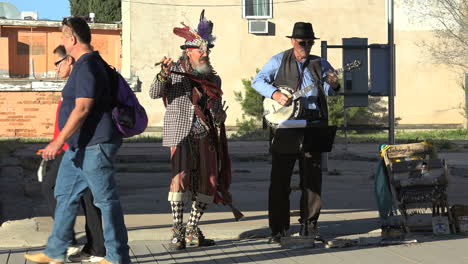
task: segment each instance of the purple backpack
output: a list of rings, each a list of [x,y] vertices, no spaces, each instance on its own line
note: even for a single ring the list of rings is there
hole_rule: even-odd
[[[112,110],[112,119],[116,128],[124,138],[130,137],[143,133],[149,123],[145,109],[140,104],[135,94],[126,81],[114,67],[110,65],[96,52],[95,54],[98,59],[102,60],[105,65],[107,65],[106,69],[109,75],[111,84]]]
[[[148,124],[148,120],[146,112],[144,108],[140,104],[136,96],[129,86],[125,79],[120,75],[117,71],[113,70],[116,76],[117,80],[117,90],[115,96],[116,96],[115,105],[112,110],[112,118],[115,126],[124,138],[133,136],[142,133],[146,128]]]

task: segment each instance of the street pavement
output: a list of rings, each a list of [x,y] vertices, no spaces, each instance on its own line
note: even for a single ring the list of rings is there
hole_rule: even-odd
[[[328,159],[328,172],[323,175],[323,208],[320,220],[320,232],[326,240],[345,238],[369,242],[346,248],[325,248],[321,242],[313,249],[290,249],[268,244],[266,238],[269,234],[267,205],[270,167],[267,142],[245,142],[230,142],[229,146],[233,163],[233,183],[231,188],[235,204],[246,216],[237,223],[228,207],[220,205],[211,205],[202,219],[201,227],[206,236],[217,240],[217,246],[212,248],[192,248],[179,253],[167,252],[165,245],[170,237],[172,218],[167,200],[169,180],[169,154],[167,149],[161,147],[160,143],[126,143],[119,152],[117,167],[119,171],[116,177],[129,235],[130,245],[134,263],[310,263],[315,261],[323,263],[468,263],[468,237],[461,235],[434,236],[430,234],[414,234],[410,237],[419,242],[407,245],[382,246],[378,243],[380,235],[380,224],[373,191],[373,179],[378,159],[378,143],[336,144]],[[40,185],[35,182],[34,174],[15,165],[15,159],[20,160],[30,157],[40,145],[27,145],[24,149],[17,151],[12,159],[0,166],[0,196],[2,200],[2,218],[4,222],[0,228],[0,263],[10,264],[25,263],[22,256],[25,252],[39,250],[44,246],[53,224],[46,205],[39,192]],[[465,142],[459,142],[457,151],[440,152],[439,156],[445,158],[454,173],[448,192],[450,204],[468,204],[468,150]],[[292,223],[291,234],[298,232],[298,224],[299,192],[293,191],[291,195]],[[84,242],[84,216],[78,216],[75,229],[81,241]],[[292,186],[298,185],[297,167],[293,179]],[[187,207],[185,220],[189,215]]]

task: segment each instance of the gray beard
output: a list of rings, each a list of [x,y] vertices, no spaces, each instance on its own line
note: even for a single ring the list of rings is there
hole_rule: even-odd
[[[212,74],[213,70],[213,67],[208,63],[204,63],[199,65],[193,70],[195,70],[200,74],[204,76],[208,76]]]

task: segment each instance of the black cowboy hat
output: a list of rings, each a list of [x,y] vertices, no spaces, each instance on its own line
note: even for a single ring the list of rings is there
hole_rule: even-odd
[[[307,39],[318,39],[320,38],[316,38],[314,33],[313,28],[311,23],[301,22],[296,22],[293,29],[292,36],[287,36],[288,38]]]

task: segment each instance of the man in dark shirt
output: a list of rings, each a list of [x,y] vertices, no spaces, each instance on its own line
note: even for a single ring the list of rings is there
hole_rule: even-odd
[[[87,241],[80,251],[80,247],[74,237],[70,246],[67,251],[67,255],[69,255],[69,260],[73,262],[87,261],[92,262],[99,262],[105,255],[104,239],[102,227],[101,212],[94,204],[94,199],[89,189],[86,190],[81,201],[86,220],[85,228]],[[65,143],[60,151],[52,162],[48,162],[47,169],[42,186],[42,192],[50,208],[53,218],[55,213],[56,203],[54,193],[59,167],[65,151],[69,145]],[[74,58],[66,54],[65,46],[59,44],[53,52],[56,59],[54,64],[59,78],[67,78],[70,76],[74,62]],[[52,141],[56,139],[60,132],[58,124],[60,109],[62,102],[61,98],[58,104],[55,124],[54,135]],[[42,156],[42,150],[40,152]]]
[[[97,52],[93,52],[90,45],[91,39],[91,32],[87,23],[81,18],[73,17],[64,19],[62,30],[62,40],[68,54],[75,59],[74,68],[62,92],[63,100],[59,115],[60,135],[46,147],[43,153],[43,159],[48,160],[54,159],[58,151],[66,141],[70,148],[65,153],[61,163],[55,189],[55,194],[57,201],[54,226],[44,253],[24,255],[28,260],[39,263],[64,263],[67,247],[72,239],[72,230],[78,212],[80,199],[83,195],[86,188],[90,188],[94,198],[94,203],[102,211],[106,256],[99,263],[114,263],[125,264],[130,263],[127,231],[124,222],[122,208],[117,194],[114,173],[113,159],[122,142],[121,136],[115,128],[111,116],[111,90],[106,65]]]

